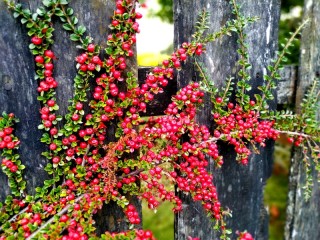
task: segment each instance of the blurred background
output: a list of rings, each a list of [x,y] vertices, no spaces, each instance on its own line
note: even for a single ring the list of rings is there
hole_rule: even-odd
[[[140,2],[140,8],[138,11],[142,13],[144,17],[138,21],[142,32],[137,35],[137,42],[138,62],[139,66],[157,66],[173,52],[173,25],[172,4],[173,0],[145,0]],[[284,227],[286,215],[286,208],[288,185],[288,179],[291,151],[290,145],[286,141],[286,137],[282,138],[276,144],[275,149],[274,164],[272,177],[268,181],[265,190],[265,204],[269,211],[270,215],[269,240],[275,240],[283,239]],[[171,210],[172,208],[171,203],[165,203],[160,206],[156,212],[149,210],[147,206],[143,204],[143,228],[152,230],[158,240],[169,240],[174,239],[174,235],[173,226],[174,216]],[[281,51],[282,43],[286,43],[286,38],[290,37],[289,33],[295,31],[301,21],[303,0],[282,0],[282,9],[279,36],[279,48]],[[300,40],[294,42],[287,64],[298,64]],[[284,106],[289,107],[293,108],[293,106]]]

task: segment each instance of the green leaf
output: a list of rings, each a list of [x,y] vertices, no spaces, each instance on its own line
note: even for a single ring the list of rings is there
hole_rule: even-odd
[[[30,16],[31,15],[31,11],[28,9],[23,9],[22,12],[25,16],[26,15]]]
[[[28,36],[33,36],[35,33],[37,31],[33,28],[31,28],[28,32]]]
[[[74,41],[79,41],[80,40],[80,36],[75,34],[71,34],[70,37],[71,40]]]
[[[60,19],[61,22],[66,22],[66,18],[63,16],[61,16]]]
[[[78,19],[74,16],[70,18],[72,19],[71,20],[74,26],[75,25],[78,23]]]
[[[79,26],[78,28],[78,32],[81,36],[86,30],[85,26]]]
[[[55,10],[55,15],[61,17],[65,16],[64,15],[64,14],[61,9],[57,8]]]
[[[69,14],[69,16],[73,15],[73,11],[74,12],[72,8],[68,8],[66,12],[68,16]]]
[[[26,26],[28,27],[26,28],[30,28],[34,26],[34,22],[28,22]]]
[[[37,21],[38,15],[39,14],[35,13],[33,14],[32,15],[32,19],[33,21]]]
[[[64,25],[63,23],[63,28],[68,31],[72,31],[72,27],[69,23],[65,23]]]
[[[44,6],[48,7],[52,5],[52,4],[51,0],[43,0],[42,2]]]
[[[46,14],[46,10],[42,7],[40,9],[39,7],[36,11],[38,15],[42,16]]]
[[[21,15],[17,12],[14,12],[13,14],[14,18],[17,18]]]
[[[22,24],[25,24],[28,20],[24,18],[22,18],[21,21]]]
[[[105,50],[108,55],[112,55],[113,51],[112,47],[109,47],[105,49]]]

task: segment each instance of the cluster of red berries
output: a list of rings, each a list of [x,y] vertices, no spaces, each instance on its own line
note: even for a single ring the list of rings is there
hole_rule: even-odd
[[[178,212],[182,210],[182,203],[181,199],[177,196],[175,195],[174,191],[168,191],[162,183],[159,183],[159,181],[162,177],[162,174],[156,174],[152,169],[149,171],[151,180],[147,175],[140,175],[141,179],[147,183],[147,190],[142,193],[141,197],[146,200],[150,209],[155,209],[160,205],[160,201],[169,201],[173,203],[174,205],[173,211]],[[170,177],[174,179],[175,182],[177,176],[175,171],[169,173]],[[160,166],[156,167],[159,171],[166,171],[159,167]]]
[[[162,63],[162,67],[155,67],[152,72],[147,76],[146,81],[145,81],[149,88],[150,88],[150,92],[157,93],[162,91],[162,87],[163,87],[167,86],[168,82],[167,78],[168,79],[173,79],[174,69],[178,69],[177,70],[181,69],[181,63],[186,61],[187,59],[188,55],[192,55],[195,53],[198,55],[202,54],[202,46],[200,43],[196,48],[189,43],[183,43],[181,48],[180,48],[175,52],[174,52],[168,60],[164,60]]]
[[[158,203],[157,199],[163,199],[175,202],[177,204],[173,211],[178,211],[182,210],[181,200],[172,195],[170,191],[166,191],[163,185],[159,183],[156,179],[160,179],[164,176],[169,175],[159,166],[163,162],[173,161],[174,165],[175,171],[169,173],[170,177],[177,185],[180,190],[187,192],[191,192],[194,196],[194,200],[201,201],[206,209],[217,219],[221,218],[221,213],[220,204],[217,200],[217,193],[212,181],[212,176],[206,170],[208,163],[203,152],[207,153],[214,158],[218,166],[223,165],[222,157],[220,157],[216,143],[208,141],[210,137],[210,132],[206,126],[199,126],[194,119],[196,111],[195,103],[202,102],[203,93],[198,90],[199,85],[196,83],[192,83],[181,90],[177,95],[173,97],[174,102],[170,104],[166,112],[168,115],[149,120],[144,129],[140,132],[140,136],[146,139],[166,139],[166,147],[158,153],[157,149],[149,149],[141,159],[148,162],[157,164],[157,166],[149,170],[149,175],[151,179],[146,174],[140,174],[140,179],[147,182],[147,188],[154,192],[144,192],[142,197],[148,201],[148,205],[152,208],[157,207]],[[181,146],[179,141],[184,134],[188,134],[189,138],[183,138],[186,140]],[[184,161],[180,162],[176,162],[177,156],[182,156]]]
[[[211,174],[210,175],[206,169],[208,165],[208,161],[206,159],[204,154],[198,150],[190,150],[186,153],[182,155],[184,160],[184,161],[177,166],[177,171],[181,171],[181,176],[177,176],[177,186],[182,190],[186,192],[192,192],[194,200],[201,202],[205,210],[212,214],[213,217],[217,219],[221,219],[221,211],[220,204],[217,193],[216,188],[213,184],[213,178]]]
[[[9,169],[10,171],[10,172],[14,173],[18,171],[18,166],[10,160],[7,159],[3,159],[2,161],[2,165]]]
[[[136,229],[132,231],[131,231],[116,233],[111,233],[107,232],[106,235],[107,239],[120,239],[145,240],[156,240],[156,239],[153,235],[153,234],[150,230]]]
[[[83,72],[89,71],[91,72],[95,70],[100,68],[103,64],[102,60],[100,58],[96,53],[95,55],[95,47],[97,47],[93,44],[89,44],[87,47],[87,49],[88,53],[84,53],[79,56],[76,57],[76,61],[79,65],[78,64],[79,69]]]
[[[24,234],[25,239],[31,235],[31,231],[29,226],[30,224],[36,226],[40,226],[42,222],[41,215],[40,213],[35,213],[33,214],[29,214],[29,216],[27,217],[22,218],[20,221],[20,223],[22,227]]]
[[[134,205],[130,204],[126,207],[125,211],[124,211],[127,218],[131,224],[140,224],[141,222],[139,215],[139,214],[136,209]]]
[[[57,105],[56,104],[55,100],[51,99],[49,99],[46,103],[46,105],[40,110],[42,122],[44,127],[48,129],[50,129],[50,134],[52,135],[56,135],[57,133],[57,129],[55,128],[50,128],[57,123],[56,122],[56,114],[54,114],[54,110],[53,107]]]
[[[63,236],[58,240],[85,240],[89,239],[87,235],[83,233],[84,229],[82,225],[77,222],[77,221],[73,219],[69,221],[68,228],[67,227],[68,234]],[[66,215],[62,215],[60,219],[61,223],[62,222],[66,222],[68,220],[68,216]],[[61,219],[63,216],[66,219]]]
[[[271,139],[276,140],[279,136],[278,131],[273,128],[274,122],[265,120],[261,121],[259,118],[260,116],[258,111],[252,110],[245,110],[239,105],[234,106],[234,103],[228,103],[228,112],[223,117],[218,113],[214,113],[213,116],[218,126],[214,132],[214,137],[219,137],[223,134],[227,142],[235,147],[235,150],[237,154],[237,157],[240,161],[244,165],[248,164],[248,158],[251,154],[251,150],[247,146],[248,142],[257,143],[264,147],[266,139]],[[253,108],[255,104],[254,101],[250,101],[250,104]],[[219,104],[222,100],[221,98],[217,98],[216,101]]]
[[[19,143],[19,142],[16,138],[12,133],[13,132],[13,128],[11,127],[7,127],[1,130],[0,128],[0,149],[6,149],[4,148],[11,149],[12,149],[16,147]]]
[[[139,229],[141,230],[137,230],[135,231],[136,235],[135,239],[133,240],[156,240],[156,238],[155,238],[150,230],[145,230]]]
[[[293,143],[296,147],[297,145],[297,147],[301,145],[301,144],[304,140],[305,139],[301,136],[297,136],[299,137],[288,137],[287,140],[289,143]]]
[[[57,87],[58,85],[57,81],[53,78],[53,71],[54,67],[53,60],[55,57],[54,53],[50,50],[46,50],[45,49],[43,57],[42,55],[37,55],[35,58],[35,63],[36,61],[38,68],[39,66],[42,70],[42,74],[44,74],[40,76],[40,80],[38,89],[38,92],[46,92]]]

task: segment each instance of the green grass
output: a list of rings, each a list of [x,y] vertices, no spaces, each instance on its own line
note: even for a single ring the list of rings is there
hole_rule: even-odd
[[[174,208],[172,204],[168,202],[164,202],[166,203],[161,204],[155,213],[153,210],[148,209],[147,205],[143,202],[143,227],[144,229],[148,229],[152,231],[157,240],[170,240],[174,239],[174,214],[171,209]]]
[[[275,159],[272,176],[268,180],[266,185],[264,197],[265,203],[269,208],[270,215],[269,228],[269,240],[275,240],[284,239],[284,230],[286,218],[286,209],[288,190],[288,179],[290,160],[290,146],[285,144],[281,144],[277,143],[275,149]]]

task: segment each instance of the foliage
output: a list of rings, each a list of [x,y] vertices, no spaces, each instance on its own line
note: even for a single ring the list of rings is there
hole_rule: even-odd
[[[281,7],[283,11],[288,12],[292,6],[302,6],[304,1],[302,0],[282,0],[281,3]]]
[[[303,147],[305,154],[304,161],[307,169],[313,162],[318,170],[320,130],[315,114],[319,98],[319,83],[315,83],[307,94],[302,106],[304,110],[299,115],[287,112],[273,112],[267,109],[269,99],[273,99],[272,93],[284,56],[298,31],[292,37],[269,69],[269,75],[265,76],[266,84],[259,87],[261,94],[250,97],[247,92],[251,91],[248,56],[244,27],[257,19],[244,17],[235,1],[231,1],[235,18],[227,22],[218,32],[208,34],[208,13],[201,13],[191,42],[182,44],[160,67],[155,67],[147,76],[144,84],[139,86],[136,77],[128,66],[128,60],[135,55],[132,48],[136,40],[135,34],[140,31],[136,20],[142,17],[135,9],[136,0],[117,0],[105,49],[106,57],[100,58],[100,46],[96,45],[90,37],[85,36],[85,27],[76,25],[78,21],[66,0],[43,0],[43,5],[34,14],[20,5],[6,0],[9,9],[13,10],[13,17],[21,19],[21,23],[26,25],[31,41],[29,47],[35,58],[39,97],[42,107],[40,111],[42,122],[38,128],[44,131],[41,141],[49,146],[43,154],[49,162],[45,169],[52,178],[45,181],[43,187],[38,187],[34,196],[28,195],[22,176],[23,165],[15,152],[19,145],[19,140],[15,137],[13,127],[16,121],[13,114],[4,114],[0,121],[0,146],[2,150],[2,167],[8,178],[12,193],[0,207],[1,239],[138,239],[154,239],[151,230],[137,230],[141,221],[135,206],[129,201],[134,195],[145,201],[150,209],[155,210],[161,202],[172,202],[174,213],[182,210],[182,202],[171,186],[176,186],[178,190],[191,195],[194,201],[199,201],[213,222],[214,228],[221,233],[221,239],[229,239],[230,230],[226,226],[225,219],[231,213],[221,206],[211,175],[206,168],[210,158],[218,168],[222,166],[224,160],[217,143],[225,142],[233,146],[240,164],[246,165],[252,152],[257,152],[257,145],[263,147],[268,139],[276,140],[281,132],[288,134],[296,144]],[[59,109],[55,97],[56,81],[54,77],[54,62],[58,59],[50,49],[53,43],[52,17],[57,17],[61,20],[63,28],[70,33],[70,39],[78,44],[83,53],[76,58],[78,72],[74,79],[75,93],[68,108],[69,112],[63,117],[55,113]],[[236,84],[231,77],[219,94],[197,57],[205,53],[206,45],[222,37],[229,36],[233,32],[238,34],[239,69]],[[146,104],[153,100],[155,94],[163,91],[176,70],[181,69],[181,63],[193,57],[203,83],[193,82],[178,91],[162,116],[144,119],[139,114],[146,111]],[[133,229],[120,233],[106,233],[96,237],[93,216],[103,205],[115,201],[122,208]],[[210,92],[213,106],[212,113],[216,126],[212,133],[205,125],[199,125],[195,119],[198,107],[203,103],[204,94],[202,90]],[[108,139],[107,133],[109,126],[116,126],[115,141]],[[238,239],[252,239],[251,233],[241,232]],[[90,84],[94,85],[92,99],[88,97]],[[63,118],[66,122],[60,128],[58,124]],[[236,98],[234,102],[230,97],[234,90]],[[88,102],[90,111],[83,108]],[[167,181],[169,186],[165,185],[161,181]],[[313,158],[308,158],[310,150]]]
[[[172,11],[173,5],[173,1],[171,0],[157,0],[160,6],[160,9],[158,11],[152,12],[150,13],[155,16],[160,17],[161,20],[171,23],[173,23],[173,9]]]

